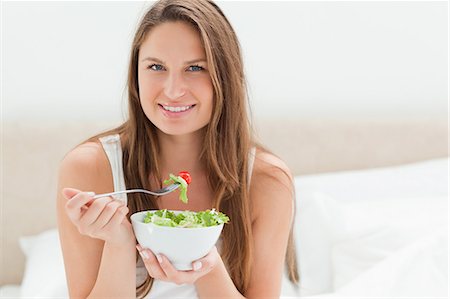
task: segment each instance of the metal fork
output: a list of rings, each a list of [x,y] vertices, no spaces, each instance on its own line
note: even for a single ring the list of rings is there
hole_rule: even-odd
[[[111,196],[119,194],[128,193],[144,193],[156,196],[160,196],[165,195],[172,192],[177,189],[180,185],[179,183],[175,183],[155,191],[151,191],[144,189],[131,189],[112,192],[109,193],[97,194],[93,196],[93,199],[98,199],[96,198]]]

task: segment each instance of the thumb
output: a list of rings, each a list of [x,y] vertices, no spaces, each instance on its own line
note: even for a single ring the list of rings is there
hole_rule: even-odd
[[[192,263],[193,270],[196,271],[203,271],[205,270],[209,272],[216,264],[217,266],[220,256],[218,253],[216,246],[214,246],[208,254],[202,258]]]
[[[72,188],[63,188],[62,193],[65,198],[69,200],[70,199],[76,195],[77,194],[81,192],[80,190]]]

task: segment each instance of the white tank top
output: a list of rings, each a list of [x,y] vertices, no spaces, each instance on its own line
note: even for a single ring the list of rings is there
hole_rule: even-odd
[[[122,149],[119,135],[117,134],[103,137],[99,139],[109,160],[111,166],[114,185],[114,191],[122,190],[126,189],[124,178],[122,158]],[[154,280],[152,287],[150,291],[145,298],[198,298],[198,297],[194,284],[186,284],[178,285],[174,283],[166,282],[158,280]],[[140,256],[139,255],[136,267],[136,287],[140,286],[145,280],[147,276],[147,271]],[[255,156],[256,150],[253,146],[249,154],[249,168],[248,175],[249,187]],[[127,194],[122,194],[119,198],[126,202],[127,202]]]

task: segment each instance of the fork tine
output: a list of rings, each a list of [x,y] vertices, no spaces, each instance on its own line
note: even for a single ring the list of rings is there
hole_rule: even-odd
[[[164,195],[169,193],[173,191],[179,187],[181,185],[177,183],[174,184],[170,185],[163,188],[159,190],[155,191],[155,193],[158,193],[160,195]]]

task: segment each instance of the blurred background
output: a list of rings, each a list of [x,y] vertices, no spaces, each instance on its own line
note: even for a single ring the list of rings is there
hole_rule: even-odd
[[[241,44],[248,84],[252,115],[259,140],[284,159],[294,175],[296,206],[295,235],[300,268],[301,283],[296,288],[283,275],[282,298],[314,297],[318,298],[407,297],[448,298],[448,172],[449,168],[448,135],[448,58],[448,1],[217,1],[234,27]],[[64,270],[56,227],[55,204],[58,166],[67,151],[95,133],[113,127],[127,118],[126,79],[130,45],[139,20],[152,2],[113,1],[47,2],[2,1],[1,6],[1,205],[0,298],[67,298]]]
[[[345,2],[281,1],[220,1],[220,6],[233,24],[242,46],[254,117],[274,118],[393,119],[447,119],[448,63],[448,14],[446,1],[418,2],[414,1],[380,2],[356,1]],[[43,120],[48,118],[71,119],[100,119],[122,120],[124,110],[126,73],[131,40],[139,19],[151,2],[56,2],[4,2],[2,18],[2,56],[3,60],[2,75],[3,90],[2,117],[5,121],[14,119]]]

